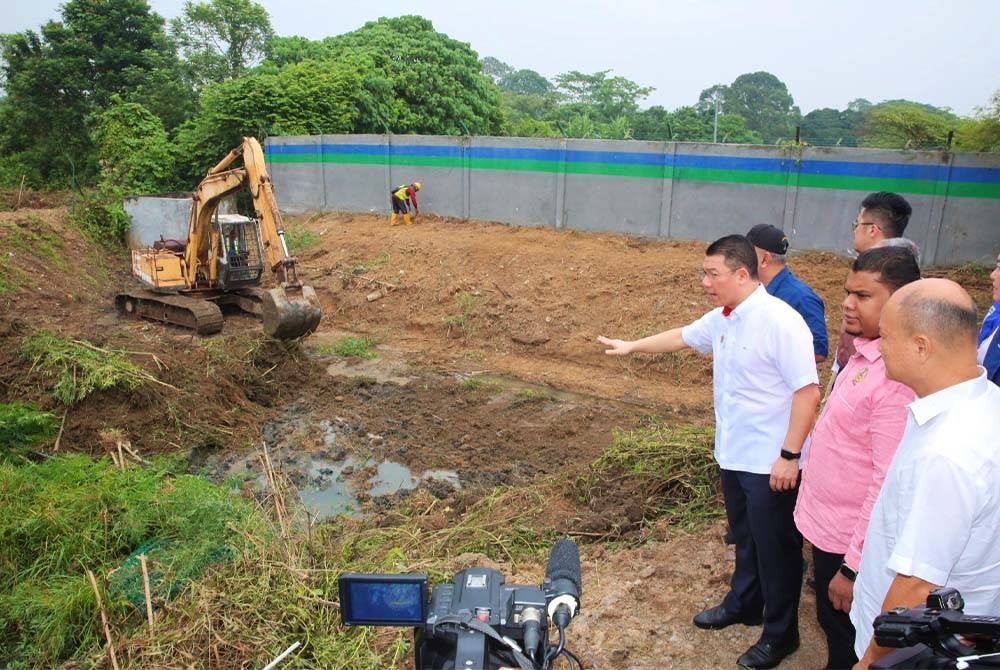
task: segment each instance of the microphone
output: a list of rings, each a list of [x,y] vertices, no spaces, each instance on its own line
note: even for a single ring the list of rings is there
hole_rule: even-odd
[[[546,595],[548,600],[547,609],[548,614],[558,628],[563,629],[576,614],[580,606],[581,584],[581,569],[578,548],[572,539],[561,539],[554,544],[551,550],[546,570],[544,584]]]

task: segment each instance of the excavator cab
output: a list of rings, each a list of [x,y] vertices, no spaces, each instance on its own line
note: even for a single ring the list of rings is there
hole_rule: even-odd
[[[219,288],[224,290],[259,285],[264,269],[264,263],[259,225],[256,220],[239,214],[217,214],[214,218],[213,227],[222,248],[216,256],[217,268],[217,280]]]

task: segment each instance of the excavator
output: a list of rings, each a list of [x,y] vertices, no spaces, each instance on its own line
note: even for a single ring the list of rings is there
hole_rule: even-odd
[[[159,238],[152,248],[132,250],[132,272],[144,286],[144,290],[127,290],[116,294],[115,301],[119,314],[128,318],[146,318],[194,329],[199,335],[219,332],[223,325],[222,305],[231,305],[261,317],[264,332],[273,338],[287,340],[303,337],[315,331],[321,318],[321,308],[314,289],[300,281],[297,275],[296,259],[289,254],[282,222],[259,142],[254,137],[244,137],[241,143],[207,173],[193,196],[186,241]],[[246,188],[253,203],[254,217],[218,213],[220,202]],[[259,286],[266,267],[273,273],[278,287],[266,291]],[[232,167],[241,158],[242,166]]]

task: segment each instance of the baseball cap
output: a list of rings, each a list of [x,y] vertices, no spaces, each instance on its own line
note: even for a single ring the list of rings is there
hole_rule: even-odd
[[[776,254],[786,254],[789,244],[789,240],[782,230],[772,225],[763,223],[753,226],[745,236],[754,246]]]

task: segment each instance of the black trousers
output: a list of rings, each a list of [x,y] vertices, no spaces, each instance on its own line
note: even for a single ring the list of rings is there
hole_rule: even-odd
[[[828,553],[813,546],[813,558],[816,586],[816,603],[817,619],[826,637],[828,648],[828,659],[826,669],[831,670],[849,670],[858,660],[854,650],[855,629],[850,620],[849,614],[833,608],[828,593],[829,583],[837,573],[845,555]]]
[[[781,492],[771,491],[769,484],[769,476],[722,469],[721,475],[726,512],[735,542],[735,567],[729,592],[722,603],[726,610],[747,617],[754,617],[763,613],[764,623],[761,642],[784,643],[798,636],[798,611],[803,573],[802,538],[794,523],[793,515],[798,489]]]

